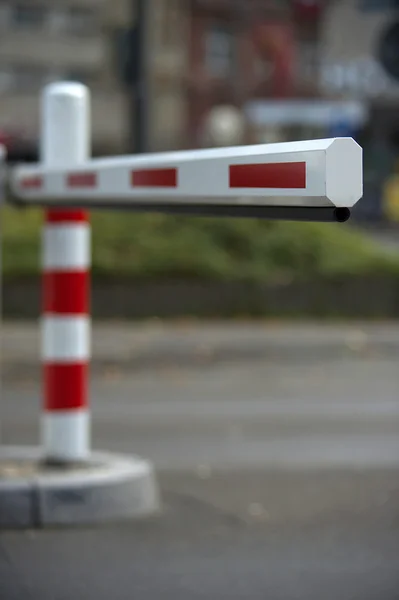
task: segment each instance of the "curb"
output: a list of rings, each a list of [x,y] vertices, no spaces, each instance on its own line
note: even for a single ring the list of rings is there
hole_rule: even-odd
[[[399,315],[399,283],[397,274],[393,272],[379,275],[343,275],[307,280],[266,283],[246,281],[216,281],[163,279],[152,281],[138,280],[134,278],[104,278],[93,275],[91,315],[94,320],[137,320],[158,318],[165,319],[196,318],[225,320],[232,317],[289,319],[301,317],[307,320],[332,317],[346,319],[397,319]],[[24,277],[9,278],[4,282],[2,299],[3,313],[6,319],[36,319],[41,309],[41,296],[37,276]]]
[[[12,529],[41,528],[63,526],[96,525],[119,520],[149,517],[160,512],[160,496],[153,467],[151,463],[136,456],[127,456],[98,452],[94,452],[86,465],[64,470],[52,468],[40,467],[41,453],[38,448],[24,447],[1,447],[0,452],[0,469],[8,467],[15,472],[15,476],[0,476],[0,529]]]

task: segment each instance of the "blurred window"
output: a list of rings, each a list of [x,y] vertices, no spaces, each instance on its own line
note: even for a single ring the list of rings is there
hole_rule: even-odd
[[[99,23],[97,16],[97,12],[89,8],[77,7],[71,6],[73,7],[55,7],[50,13],[48,19],[48,26],[52,33],[59,34],[65,34],[83,36],[90,35],[98,32]]]
[[[89,9],[75,7],[71,7],[65,11],[62,20],[63,26],[62,28],[69,33],[80,36],[88,35],[98,32],[99,24],[96,11]]]
[[[211,76],[220,77],[226,77],[232,74],[234,63],[234,38],[231,29],[225,25],[215,24],[206,32],[205,39],[205,66]]]
[[[11,3],[11,11],[10,18],[12,25],[18,28],[35,29],[45,26],[47,13],[44,6],[31,4],[30,2],[21,2],[19,3]]]

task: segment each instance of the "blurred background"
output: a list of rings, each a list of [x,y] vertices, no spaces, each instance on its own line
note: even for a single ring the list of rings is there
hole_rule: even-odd
[[[357,211],[357,219],[377,221],[399,221],[398,196],[399,124],[398,1],[391,0],[111,0],[0,0],[0,141],[8,147],[10,160],[33,160],[37,154],[38,120],[38,92],[46,82],[63,79],[82,81],[91,87],[93,94],[94,153],[111,154],[130,151],[154,151],[236,143],[253,143],[353,135],[365,148],[365,196]]]
[[[0,142],[7,146],[9,163],[38,159],[40,89],[54,80],[77,80],[91,86],[94,155],[108,155],[352,135],[364,147],[364,195],[348,224],[335,224],[185,217],[92,211],[92,314],[94,319],[90,385],[93,409],[93,447],[147,457],[154,462],[162,490],[165,511],[159,521],[97,529],[34,531],[0,535],[0,597],[46,600],[160,598],[188,599],[397,600],[399,596],[399,402],[399,0],[0,0]],[[44,211],[1,206],[3,288],[1,444],[37,444],[42,397],[38,318],[41,312],[40,233]]]
[[[393,0],[0,0],[0,140],[8,149],[8,162],[37,160],[38,150],[40,89],[55,80],[76,80],[87,84],[92,91],[93,155],[107,155],[343,136],[352,136],[364,147],[364,196],[355,208],[350,224],[338,227],[314,223],[275,223],[246,220],[177,218],[160,215],[93,213],[93,314],[100,317],[275,315],[326,315],[386,317],[398,316],[399,222],[399,2]],[[38,270],[40,210],[22,211],[4,211],[4,314],[34,318],[39,308]],[[134,277],[135,290],[126,284]]]

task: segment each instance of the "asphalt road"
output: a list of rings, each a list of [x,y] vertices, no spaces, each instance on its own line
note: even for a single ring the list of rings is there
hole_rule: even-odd
[[[93,430],[95,448],[138,453],[153,459],[158,467],[164,500],[164,515],[152,521],[94,529],[0,534],[0,598],[4,599],[81,600],[160,598],[187,599],[246,598],[280,600],[397,600],[399,596],[399,392],[398,355],[394,353],[327,357],[302,354],[299,347],[296,356],[253,360],[243,360],[179,368],[177,364],[132,373],[110,369],[96,375],[92,382]],[[3,391],[2,443],[36,443],[39,399],[37,382],[22,372],[19,381],[10,380]]]

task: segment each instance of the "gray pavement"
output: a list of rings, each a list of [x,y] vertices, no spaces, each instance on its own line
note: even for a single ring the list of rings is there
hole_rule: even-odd
[[[357,521],[346,517],[297,528],[249,527],[211,509],[186,501],[164,520],[163,526],[131,527],[115,527],[105,532],[93,531],[38,534],[27,534],[23,537],[9,536],[3,540],[2,563],[0,567],[0,592],[5,599],[78,600],[111,598],[118,600],[149,598],[179,600],[220,599],[325,600],[397,600],[399,579],[398,570],[399,543],[389,519],[375,517],[372,526],[367,517]],[[194,513],[197,523],[191,524]]]
[[[147,361],[145,369],[104,365],[92,374],[93,442],[97,449],[140,454],[152,459],[158,469],[164,500],[164,514],[159,520],[95,529],[0,534],[0,597],[48,600],[171,598],[175,600],[205,598],[247,598],[279,600],[396,600],[399,596],[399,358],[393,325],[290,328],[241,324],[258,341],[266,332],[277,350],[244,356],[226,354],[222,361],[181,361],[176,353],[167,363]],[[8,377],[2,392],[2,441],[7,444],[36,443],[40,395],[36,373],[22,370],[20,378]],[[209,343],[213,335],[227,338],[234,335],[228,327],[207,325],[197,331]],[[130,349],[132,332],[107,326],[114,350],[123,338]],[[192,324],[173,331],[178,345]],[[160,339],[169,327],[154,324]],[[293,342],[296,351],[280,351]]]
[[[108,367],[131,371],[135,369],[152,368],[156,366],[213,364],[227,360],[258,359],[294,359],[298,361],[301,356],[309,359],[322,356],[329,358],[357,355],[383,354],[389,356],[393,353],[399,354],[399,322],[362,323],[285,323],[265,321],[245,322],[191,321],[167,322],[155,319],[148,322],[99,322],[94,324],[92,338],[92,368],[95,373],[100,373]],[[22,372],[37,376],[40,341],[38,323],[26,322],[7,322],[2,324],[0,345],[3,378],[19,378]]]

